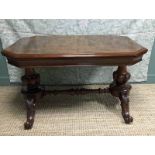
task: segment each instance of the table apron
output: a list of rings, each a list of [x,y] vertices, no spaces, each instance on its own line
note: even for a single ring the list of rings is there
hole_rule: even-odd
[[[112,66],[129,65],[133,65],[138,62],[142,60],[142,56],[139,56],[135,57],[117,57],[111,58],[113,57],[108,58],[96,57],[91,58],[87,57],[82,57],[64,58],[60,58],[50,59],[52,58],[47,59],[41,58],[25,59],[19,58],[13,59],[8,57],[8,63],[12,64],[10,65],[15,65],[15,66],[24,68],[25,67],[44,67],[61,66]]]

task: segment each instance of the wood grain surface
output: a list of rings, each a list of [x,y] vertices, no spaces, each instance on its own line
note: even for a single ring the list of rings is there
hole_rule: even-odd
[[[143,54],[147,52],[147,49],[137,43],[129,38],[124,36],[108,35],[107,36],[103,35],[67,35],[69,36],[61,35],[53,35],[51,36],[38,36],[23,38],[19,40],[15,43],[9,47],[3,50],[2,54],[7,57],[9,63],[18,67],[40,67],[63,66],[84,66],[84,65],[88,66],[93,65],[102,66],[104,65],[111,66],[118,65],[116,66],[125,65],[132,65],[142,60]]]
[[[38,36],[23,38],[17,41],[16,43],[9,47],[4,50],[4,54],[10,56],[18,58],[25,57],[23,58],[38,57],[42,58],[45,57],[73,57],[75,56],[86,57],[93,56],[91,57],[98,56],[106,57],[111,56],[136,56],[144,54],[147,50],[147,49],[138,44],[129,38],[124,36],[120,36],[108,35],[107,36],[101,35],[74,35],[66,36],[58,35],[54,35],[52,36]]]

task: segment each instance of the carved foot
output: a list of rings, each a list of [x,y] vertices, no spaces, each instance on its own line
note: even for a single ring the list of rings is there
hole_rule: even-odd
[[[24,125],[24,129],[27,130],[32,128],[33,124],[33,122],[25,122]]]
[[[126,124],[129,124],[133,122],[133,117],[128,114],[122,114],[123,117]]]
[[[121,102],[122,114],[123,117],[126,124],[129,124],[134,121],[133,120],[132,116],[130,116],[129,111],[129,103],[128,92],[129,94],[128,90],[125,90],[121,91],[119,98]]]
[[[113,74],[113,78],[114,80],[112,84],[110,84],[110,91],[113,96],[118,97],[119,97],[120,101],[121,101],[122,115],[126,124],[128,124],[132,122],[133,122],[133,118],[130,116],[129,111],[129,98],[128,98],[130,90],[131,90],[131,85],[126,82],[130,79],[130,75],[127,71],[126,66],[120,66],[119,68],[118,66],[117,72],[116,70]]]
[[[27,130],[31,129],[33,127],[34,119],[33,121],[27,120],[24,124],[24,129]]]

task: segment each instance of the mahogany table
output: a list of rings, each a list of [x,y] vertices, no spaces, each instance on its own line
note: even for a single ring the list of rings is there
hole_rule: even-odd
[[[33,125],[34,121],[36,101],[39,97],[43,97],[45,95],[49,93],[70,93],[85,94],[90,92],[101,93],[110,93],[114,96],[119,98],[121,102],[122,113],[125,123],[130,124],[133,120],[129,113],[129,100],[128,96],[131,88],[131,85],[126,82],[130,79],[130,74],[127,70],[127,65],[133,65],[141,61],[143,56],[148,50],[129,38],[124,36],[106,35],[108,36],[98,35],[72,35],[68,36],[58,35],[53,35],[51,36],[38,36],[23,38],[19,40],[15,43],[2,51],[2,54],[7,57],[8,63],[25,69],[25,75],[21,79],[23,83],[22,93],[26,95],[27,119],[24,125],[25,129],[31,129]],[[58,90],[47,90],[40,86],[40,75],[35,72],[34,68],[38,67],[73,66],[89,66],[87,65],[106,66],[118,66],[117,70],[113,72],[113,81],[108,88],[90,89],[80,89]]]

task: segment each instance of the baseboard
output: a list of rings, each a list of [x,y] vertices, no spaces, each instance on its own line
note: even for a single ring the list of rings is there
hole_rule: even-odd
[[[148,74],[148,78],[147,83],[155,83],[155,74]]]
[[[10,81],[8,77],[0,77],[0,86],[5,86],[10,85]]]

